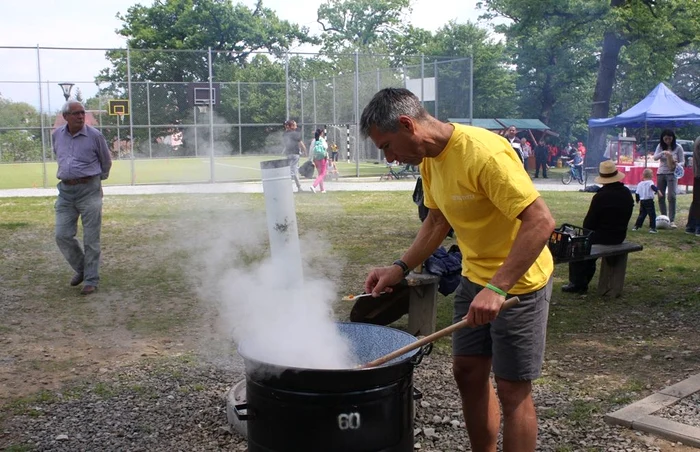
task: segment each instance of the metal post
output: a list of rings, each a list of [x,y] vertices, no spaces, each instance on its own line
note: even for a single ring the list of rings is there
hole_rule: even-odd
[[[332,120],[334,125],[339,123],[338,122],[336,108],[336,85],[335,76],[332,76]],[[336,144],[339,142],[339,136],[340,130],[336,131],[334,126],[334,140]]]
[[[425,80],[424,73],[424,56],[425,55],[421,54],[421,103],[424,108],[425,104],[424,95],[424,78]]]
[[[435,96],[434,103],[434,114],[435,118],[438,118],[438,99],[439,97],[438,92],[439,94],[438,85],[438,73],[437,58],[434,62],[434,92]]]
[[[377,68],[376,78],[377,86],[377,91],[381,91],[381,73],[379,68]],[[381,163],[382,161],[382,151],[378,149],[377,150],[377,163]]]
[[[356,177],[359,177],[359,135],[360,112],[359,101],[359,84],[360,80],[359,75],[359,55],[358,51],[355,51],[355,91],[354,95],[355,105],[355,122],[356,126],[355,131],[355,151],[356,173]]]
[[[285,52],[285,89],[286,111],[286,115],[285,120],[290,119],[290,115],[289,94],[289,54]]]
[[[197,126],[197,113],[198,107],[195,105],[193,108],[194,128],[194,132],[195,152],[195,156],[198,157],[198,147]]]
[[[116,148],[117,154],[117,159],[119,159],[121,154],[121,146],[120,131],[121,119],[122,115],[118,114],[117,117],[117,144]],[[134,182],[133,177],[134,172],[133,171],[133,161],[132,164],[132,181],[131,179],[132,186]]]
[[[150,99],[149,81],[147,79],[146,84],[146,90],[147,112],[148,138],[149,156],[152,160],[152,137],[151,122]]]
[[[41,82],[41,74],[40,51],[39,45],[37,43],[37,63],[39,100],[40,125],[41,129],[42,153],[42,184],[45,189],[47,186],[47,177],[46,160],[45,137],[44,123],[43,110],[43,104]]]
[[[318,128],[317,115],[317,109],[316,88],[316,80],[314,77],[312,80],[313,107],[313,116],[314,128]]]
[[[130,151],[131,173],[131,184],[134,185],[136,181],[135,168],[134,144],[133,125],[133,115],[131,114],[132,104],[131,70],[130,59],[130,49],[127,44],[127,78],[128,76],[127,84],[128,94],[129,108],[127,112],[126,112],[129,116]]]
[[[300,80],[300,98],[301,112],[299,120],[300,118],[301,130],[302,138],[303,140],[305,136],[304,109],[304,105],[303,86],[303,82],[304,81]],[[309,151],[309,155],[311,155],[310,150]]]
[[[47,110],[48,118],[50,119],[52,112],[51,108],[50,95],[49,85],[50,81],[46,81],[47,103]],[[49,160],[53,160],[53,144],[52,137],[53,133],[52,132],[48,134],[49,138]],[[49,123],[49,128],[53,129],[50,121]],[[42,130],[44,127],[42,125]]]
[[[469,82],[470,91],[469,96],[469,121],[470,125],[473,125],[473,94],[474,96],[473,87],[473,51],[470,59]]]
[[[213,109],[214,105],[214,101],[212,94],[217,95],[213,91],[213,80],[212,57],[212,51],[210,46],[208,49],[209,82],[209,100],[210,142],[210,150],[211,148],[210,159],[211,183],[215,182],[215,174],[214,143],[214,114]]]
[[[240,79],[237,83],[238,101],[238,122],[239,128],[238,126],[239,131],[238,135],[239,147],[239,155],[242,155],[242,137],[241,114],[241,98],[240,83]]]
[[[333,114],[333,123],[336,124],[338,123],[337,113],[336,106],[336,79],[334,75],[332,78],[332,92],[333,104],[332,108]]]

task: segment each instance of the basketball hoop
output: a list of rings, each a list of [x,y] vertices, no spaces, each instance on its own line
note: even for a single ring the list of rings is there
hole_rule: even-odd
[[[116,113],[118,120],[118,124],[119,124],[123,123],[123,119],[124,113],[122,112],[116,112]]]
[[[208,105],[197,105],[197,107],[199,111],[199,113],[206,113],[208,110]]]

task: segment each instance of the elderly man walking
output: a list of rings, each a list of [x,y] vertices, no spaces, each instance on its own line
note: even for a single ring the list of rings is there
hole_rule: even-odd
[[[112,163],[108,146],[104,137],[98,130],[85,124],[85,110],[82,104],[76,101],[69,101],[62,107],[62,114],[67,123],[53,132],[53,148],[58,165],[57,177],[60,181],[57,186],[58,196],[55,206],[56,219],[55,236],[58,248],[75,272],[70,282],[70,286],[76,286],[85,281],[80,294],[87,295],[94,293],[99,284],[100,238],[102,219],[102,190],[101,181],[108,178]],[[76,237],[79,217],[83,227],[83,249]]]
[[[495,452],[503,413],[503,451],[508,452],[530,452],[536,450],[537,418],[531,393],[533,380],[539,377],[543,363],[548,309],[552,288],[553,259],[546,245],[554,226],[554,221],[548,208],[525,171],[518,155],[507,140],[485,129],[441,122],[427,113],[416,96],[406,89],[387,88],[377,93],[364,110],[360,120],[361,131],[383,151],[387,160],[416,165],[420,164],[425,204],[429,212],[410,248],[391,265],[373,269],[366,279],[365,290],[376,296],[400,282],[409,272],[432,254],[453,227],[463,256],[461,283],[456,293],[453,319],[455,323],[465,319],[470,327],[453,333],[453,372],[461,397],[461,403],[472,450],[476,452]],[[515,294],[521,299],[518,305],[498,315],[506,297]],[[495,376],[497,392],[490,383],[491,369]]]

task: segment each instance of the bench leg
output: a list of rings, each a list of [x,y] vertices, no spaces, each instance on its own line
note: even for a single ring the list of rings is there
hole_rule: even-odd
[[[613,297],[619,297],[623,289],[627,263],[628,253],[622,255],[605,257],[601,258],[601,269],[598,287],[598,294],[601,296],[609,295]]]
[[[410,287],[409,304],[408,333],[415,335],[428,335],[433,333],[436,329],[437,299],[437,284],[430,284],[426,285]]]

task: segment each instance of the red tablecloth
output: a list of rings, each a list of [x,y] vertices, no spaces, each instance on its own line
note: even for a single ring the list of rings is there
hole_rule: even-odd
[[[635,166],[617,165],[617,170],[623,172],[627,175],[623,181],[626,185],[637,185],[642,179],[642,174],[645,168],[641,166]],[[678,180],[678,185],[686,185],[693,186],[693,167],[684,167],[684,176]],[[650,167],[654,174],[654,180],[656,183],[656,175],[657,167]]]

